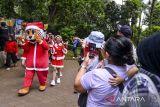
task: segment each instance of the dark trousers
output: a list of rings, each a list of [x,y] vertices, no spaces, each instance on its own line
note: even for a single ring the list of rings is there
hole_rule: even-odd
[[[6,62],[6,66],[9,67],[11,66],[11,59],[15,65],[16,61],[17,63],[17,57],[15,53],[7,53]]]
[[[73,47],[73,51],[74,57],[77,57],[77,47]]]
[[[4,51],[5,43],[5,41],[4,40],[0,40],[0,51]]]

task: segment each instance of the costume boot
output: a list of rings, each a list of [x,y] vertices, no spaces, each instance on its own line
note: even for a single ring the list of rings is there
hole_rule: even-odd
[[[45,91],[46,87],[46,85],[40,85],[39,88],[40,91]]]
[[[24,87],[26,88],[23,88],[18,91],[18,95],[21,96],[25,95],[29,93],[30,89],[29,87]]]

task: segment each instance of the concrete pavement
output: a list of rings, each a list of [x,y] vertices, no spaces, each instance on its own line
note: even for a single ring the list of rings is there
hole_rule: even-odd
[[[65,66],[63,70],[63,76],[61,80],[61,84],[57,85],[54,87],[50,87],[49,82],[50,84],[52,73],[53,68],[51,66],[49,70],[48,82],[48,86],[46,91],[42,92],[38,91],[38,80],[36,74],[35,76],[30,93],[28,95],[21,97],[20,98],[17,94],[18,89],[21,88],[23,82],[24,72],[24,68],[22,68],[20,62],[18,62],[18,66],[14,68],[10,68],[12,69],[9,71],[7,71],[3,68],[0,69],[0,107],[78,107],[77,104],[77,94],[74,94],[73,91],[73,83],[76,73],[77,73],[78,65],[77,61],[73,60],[65,60],[64,63]]]

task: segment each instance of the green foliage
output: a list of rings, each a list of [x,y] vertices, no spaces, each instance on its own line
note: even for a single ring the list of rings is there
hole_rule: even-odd
[[[131,26],[135,25],[137,22],[137,20],[140,14],[142,5],[142,1],[138,0],[129,0],[125,1],[125,6],[124,4],[121,8],[121,15],[122,15],[121,19],[121,23],[123,24],[127,24],[131,23]]]
[[[160,11],[160,1],[156,3],[155,4],[153,11],[153,15],[151,21],[152,19],[152,25],[159,26],[160,26],[160,13],[159,15]]]
[[[117,23],[119,23],[120,19],[120,5],[118,5],[114,2],[116,1],[112,1],[112,2],[107,3],[105,11],[105,16],[106,20],[104,21],[108,22],[105,24],[109,25],[108,28],[109,31],[113,30],[111,31],[113,31],[117,29]]]
[[[133,35],[131,39],[132,39],[133,42],[134,40],[134,44],[137,45],[138,45],[138,44],[142,38],[141,33],[142,28],[141,30],[141,28],[136,26],[135,24],[132,28],[133,32]]]
[[[150,2],[149,3],[146,7],[146,10],[149,10],[147,11],[145,11],[146,18],[144,20],[145,24],[149,26],[160,26],[160,19],[159,21],[160,17],[160,14],[159,16],[160,10],[160,1],[158,0],[153,0]]]
[[[17,15],[14,10],[14,8],[15,2],[14,4],[15,0],[0,0],[0,15],[3,16],[7,17],[8,18],[12,18],[12,17]]]
[[[151,26],[149,29],[149,26],[146,30],[145,28],[145,31],[142,32],[142,38],[147,37],[154,33],[155,32],[160,31],[160,26]]]
[[[19,18],[19,17],[27,21],[40,21],[47,22],[48,14],[47,0],[0,0],[0,15],[5,17],[8,18]]]
[[[92,30],[98,30],[105,31],[104,29],[106,25],[104,24],[105,20],[104,19],[105,15],[104,12],[105,4],[105,0],[74,0],[76,1],[70,0],[65,0],[61,1],[55,0],[50,0],[55,2],[50,2],[49,7],[49,16],[48,23],[49,21],[49,26],[53,26],[52,27],[55,32],[55,29],[59,32],[61,33],[62,29],[66,29],[67,28],[72,29],[72,27],[74,27],[75,35],[76,35],[82,38],[86,37]],[[50,29],[49,30],[50,32]]]
[[[21,18],[28,22],[33,21],[41,21],[49,24],[48,30],[46,31],[51,32],[54,34],[61,34],[64,39],[69,41],[70,42],[71,42],[72,36],[75,35],[81,37],[79,38],[84,38],[93,30],[98,30],[104,33],[106,37],[107,38],[116,33],[117,28],[117,24],[126,24],[131,25],[132,28],[134,33],[133,34],[132,40],[136,43],[138,43],[140,39],[149,34],[153,31],[155,31],[153,27],[156,26],[160,26],[160,1],[154,0],[150,0],[152,1],[151,5],[146,5],[141,1],[143,0],[123,0],[123,5],[119,5],[113,0],[0,0],[0,15],[5,17],[8,18]],[[146,31],[141,34],[142,30],[141,31],[141,27],[140,23],[137,27],[138,18],[139,20],[142,12],[142,11],[145,13],[146,17],[144,21],[142,22],[146,22],[144,24],[153,26],[150,30]]]
[[[71,26],[72,27],[65,27],[60,30],[60,35],[62,36],[65,41],[69,41],[70,44],[72,41],[72,37],[73,37],[75,33],[75,29],[74,31],[75,27]]]

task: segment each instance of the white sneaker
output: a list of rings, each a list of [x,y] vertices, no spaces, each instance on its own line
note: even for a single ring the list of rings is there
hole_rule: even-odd
[[[11,69],[9,68],[5,69],[9,71]]]
[[[59,85],[61,81],[60,78],[57,78],[57,82]]]
[[[60,73],[60,77],[64,76],[63,75],[61,71]]]
[[[50,85],[53,86],[55,86],[56,85],[55,80],[52,80]]]

